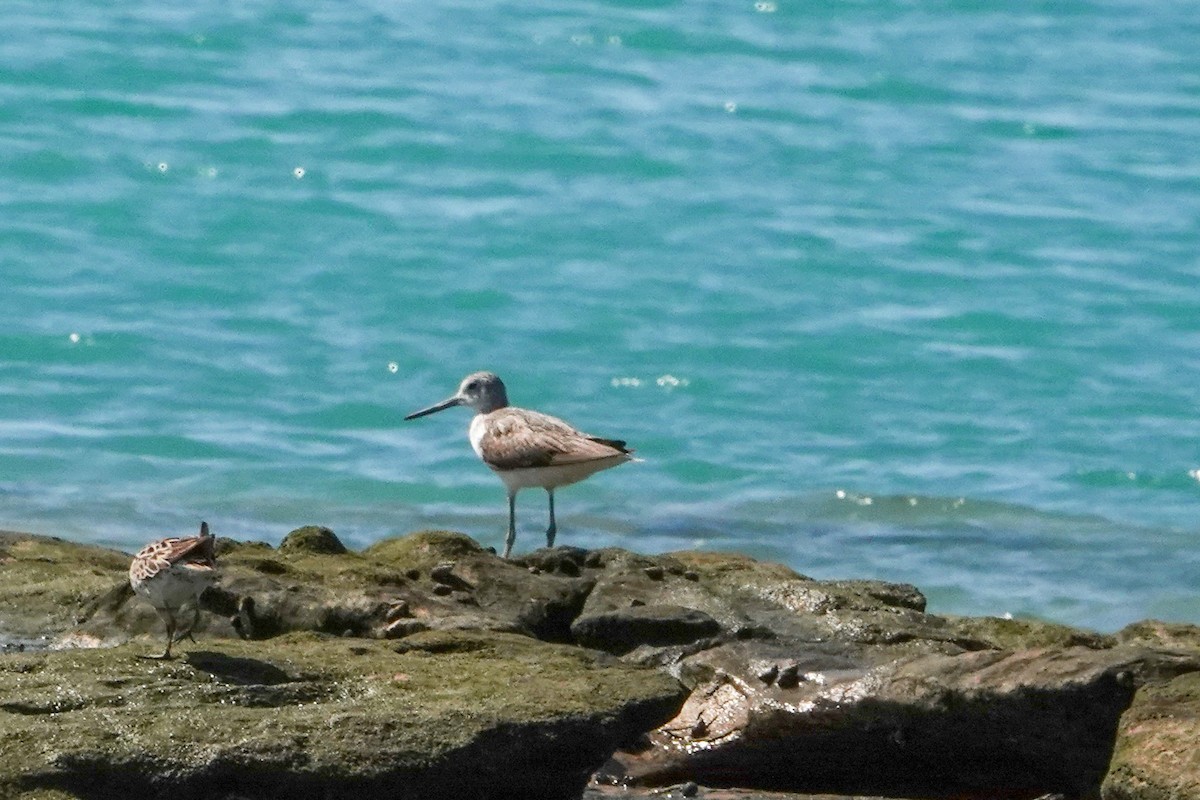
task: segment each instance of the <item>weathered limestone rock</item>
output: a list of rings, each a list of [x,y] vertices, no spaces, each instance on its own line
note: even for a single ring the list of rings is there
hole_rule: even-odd
[[[196,629],[197,637],[263,639],[293,631],[310,631],[374,638],[398,638],[422,630],[489,630],[521,633],[548,641],[570,641],[569,627],[592,585],[588,579],[544,573],[534,574],[521,565],[498,558],[461,533],[424,532],[376,544],[362,553],[334,553],[326,536],[304,528],[289,535],[278,550],[264,544],[218,539],[219,584],[205,593],[200,603],[207,612]],[[122,573],[114,574],[108,590],[80,613],[87,620],[61,637],[64,645],[118,644],[133,636],[161,634],[161,622],[150,607],[133,596]]]
[[[1143,687],[1121,719],[1114,756],[1102,788],[1103,800],[1200,800],[1200,671],[1176,677],[1170,682]]]
[[[700,649],[662,648],[651,658],[642,648],[626,658],[666,666],[693,690],[678,717],[651,734],[637,751],[621,754],[607,766],[604,778],[632,785],[668,785],[683,782],[805,792],[891,796],[1032,797],[1048,793],[1092,797],[1105,774],[1118,720],[1139,686],[1200,668],[1198,654],[1147,648],[1128,635],[1129,642],[1047,623],[995,619],[939,618],[922,613],[923,602],[912,588],[865,582],[815,582],[777,565],[764,565],[735,555],[676,553],[670,557],[696,580],[643,581],[639,564],[601,576],[584,610],[613,607],[624,593],[648,604],[674,602],[702,609],[740,633]]]
[[[591,774],[616,747],[672,715],[683,697],[678,683],[661,674],[599,658],[592,652],[497,632],[426,632],[398,643],[294,633],[264,642],[221,641],[219,648],[193,647],[176,662],[139,660],[136,646],[5,655],[0,666],[0,797],[54,790],[65,797],[312,798],[578,798]]]
[[[243,747],[225,728],[207,749],[185,736],[187,758],[177,763],[154,751],[159,774],[133,755],[87,740],[89,749],[58,758],[51,727],[29,728],[14,758],[40,757],[38,793],[85,790],[53,777],[94,768],[103,777],[132,764],[147,790],[183,797],[225,790],[212,778],[262,762],[270,785],[251,782],[248,798],[318,788],[329,793],[387,791],[439,783],[470,796],[504,796],[518,778],[494,778],[490,795],[456,762],[409,755],[425,753],[421,730],[344,709],[364,697],[392,702],[393,684],[368,678],[386,674],[415,687],[412,659],[443,681],[427,691],[431,708],[451,719],[477,720],[494,710],[501,733],[481,722],[477,738],[444,752],[480,754],[507,737],[505,758],[521,769],[540,769],[536,748],[593,729],[600,750],[643,732],[636,745],[615,753],[596,777],[620,784],[623,798],[647,797],[670,785],[713,799],[774,791],[941,798],[1093,798],[1103,789],[1111,799],[1195,798],[1193,751],[1179,744],[1195,739],[1194,676],[1200,673],[1200,628],[1146,621],[1109,636],[1038,621],[931,616],[916,587],[873,581],[816,581],[782,566],[731,554],[684,552],[652,557],[617,549],[548,548],[506,562],[460,533],[429,531],[378,543],[360,553],[340,552],[329,529],[307,528],[291,533],[280,547],[218,539],[219,585],[205,593],[197,644],[181,643],[185,661],[144,667],[165,682],[145,683],[128,669],[130,654],[155,649],[163,631],[156,614],[127,588],[128,556],[35,537],[0,537],[0,637],[58,633],[57,646],[115,644],[120,664],[76,652],[24,654],[49,674],[74,660],[88,690],[78,698],[50,684],[5,706],[3,675],[17,661],[0,655],[0,729],[11,720],[111,718],[130,706],[151,719],[161,706],[141,702],[122,687],[169,699],[176,688],[201,706],[231,705],[246,731],[260,724],[291,744],[273,750],[264,734]],[[619,669],[686,686],[690,696],[656,706],[659,719],[618,710],[529,718],[507,715],[526,693],[566,668],[560,657],[567,652],[588,660],[589,670]],[[351,735],[318,733],[300,712],[311,703],[357,727],[396,767],[351,752]],[[325,734],[340,742],[327,759],[314,751]],[[551,774],[577,787],[581,760],[565,771]],[[512,641],[558,655],[517,656]],[[632,720],[620,735],[603,733],[611,719]],[[276,709],[272,723],[250,718],[258,708]],[[490,688],[474,686],[475,669],[484,669]],[[487,661],[508,665],[506,676],[485,670]],[[499,695],[480,705],[477,687]],[[56,685],[69,687],[75,673],[62,672]]]
[[[1151,619],[1131,624],[1116,633],[1115,638],[1121,642],[1177,652],[1200,653],[1200,626],[1176,623],[1167,623]]]
[[[1151,683],[1141,688],[1120,721],[1113,758],[1102,788],[1103,800],[1200,800],[1200,672],[1191,672],[1167,681]],[[1167,648],[1181,654],[1200,654],[1200,627],[1151,621],[1145,621],[1125,628],[1117,634],[1120,639]]]
[[[797,791],[894,796],[929,795],[931,770],[936,773],[938,789],[959,796],[1037,796],[1051,791],[1075,797],[1093,794],[1106,770],[1118,719],[1132,697],[1140,673],[1181,668],[1187,663],[1160,659],[1136,648],[1102,651],[1085,649],[964,652],[957,655],[908,656],[884,665],[812,669],[826,657],[803,654],[772,675],[766,670],[747,675],[745,653],[723,647],[695,655],[715,677],[697,686],[677,717],[650,735],[650,748],[624,758],[626,775],[654,785],[688,780],[716,786],[750,786]],[[790,668],[793,680],[782,678]]]

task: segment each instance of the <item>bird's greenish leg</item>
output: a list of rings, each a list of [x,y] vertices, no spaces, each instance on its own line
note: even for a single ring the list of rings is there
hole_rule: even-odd
[[[515,541],[516,534],[515,525],[515,501],[516,493],[511,491],[508,495],[509,515],[509,520],[508,527],[503,554],[503,559],[508,559],[510,555],[512,547]]]

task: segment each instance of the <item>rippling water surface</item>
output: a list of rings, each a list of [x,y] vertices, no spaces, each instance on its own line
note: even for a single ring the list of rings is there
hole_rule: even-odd
[[[919,584],[936,612],[1031,615],[1110,630],[1144,616],[1200,622],[1200,248],[1200,17],[1184,2],[1027,3],[998,7],[959,2],[576,2],[96,3],[11,0],[0,55],[0,282],[7,310],[0,331],[0,525],[133,548],[150,538],[191,532],[204,517],[218,534],[277,541],[299,523],[328,524],[354,546],[426,526],[459,528],[494,546],[504,535],[504,490],[470,452],[462,410],[402,424],[402,415],[448,395],[465,372],[487,367],[505,376],[513,401],[560,415],[592,433],[627,438],[644,459],[559,493],[560,542],[658,551],[692,547],[749,551],[818,577],[875,577]],[[536,547],[546,522],[543,493],[520,496],[518,550]]]

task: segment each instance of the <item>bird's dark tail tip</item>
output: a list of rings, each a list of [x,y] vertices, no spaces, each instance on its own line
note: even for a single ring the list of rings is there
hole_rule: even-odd
[[[598,437],[588,437],[593,441],[610,447],[622,453],[629,454],[634,453],[633,449],[629,448],[625,440],[617,440]]]

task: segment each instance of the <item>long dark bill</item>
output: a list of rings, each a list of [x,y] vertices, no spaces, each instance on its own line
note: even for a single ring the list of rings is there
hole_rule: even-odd
[[[429,407],[412,413],[403,418],[406,420],[410,420],[432,414],[463,403],[462,399],[456,395]]]

